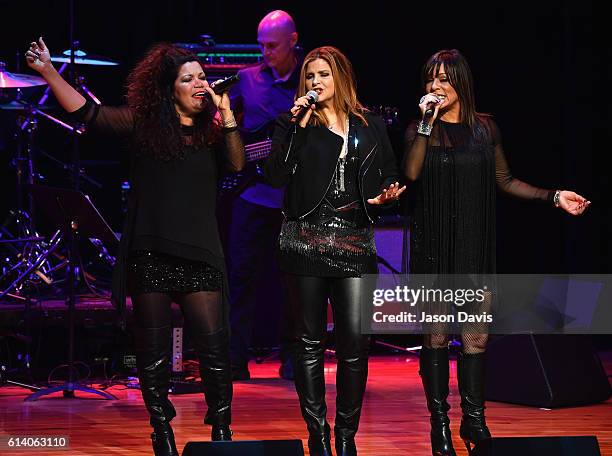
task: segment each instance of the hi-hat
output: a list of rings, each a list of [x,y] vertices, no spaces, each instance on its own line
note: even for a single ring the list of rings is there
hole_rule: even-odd
[[[81,50],[75,50],[75,64],[93,65],[102,66],[114,66],[119,64],[119,63],[102,56],[89,55],[85,52]],[[51,61],[55,62],[64,63],[70,63],[71,50],[66,50],[60,55],[51,56]]]
[[[45,85],[48,83],[42,78],[37,76],[22,74],[12,73],[5,71],[5,64],[2,62],[0,62],[0,88],[22,88]]]

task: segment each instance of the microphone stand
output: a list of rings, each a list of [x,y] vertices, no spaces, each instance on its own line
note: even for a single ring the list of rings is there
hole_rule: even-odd
[[[118,399],[113,395],[104,391],[92,388],[79,384],[75,378],[74,355],[75,343],[74,339],[75,333],[76,287],[80,272],[78,267],[80,258],[78,245],[79,239],[79,222],[78,217],[71,214],[65,214],[70,216],[69,225],[64,227],[64,231],[68,231],[69,239],[68,265],[66,281],[67,285],[67,293],[66,300],[68,308],[69,343],[68,354],[68,381],[60,385],[44,389],[36,392],[27,397],[24,401],[33,401],[43,396],[57,392],[62,391],[65,398],[74,398],[76,391],[96,394],[108,400]],[[86,130],[81,126],[72,127],[72,159],[71,178],[73,190],[77,192],[80,190],[80,182],[81,172],[80,167],[79,136]],[[70,73],[71,79],[77,87],[83,85],[77,77],[75,59],[76,48],[79,43],[74,40],[74,0],[70,0],[70,40],[71,44],[70,63]]]

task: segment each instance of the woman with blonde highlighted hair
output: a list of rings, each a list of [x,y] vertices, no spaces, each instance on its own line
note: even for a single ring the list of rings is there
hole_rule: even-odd
[[[272,153],[265,167],[266,178],[274,186],[287,186],[284,207],[284,220],[279,240],[281,268],[286,275],[295,327],[294,352],[295,383],[303,416],[309,432],[308,444],[311,455],[331,456],[330,429],[326,419],[324,368],[324,342],[327,302],[331,301],[334,317],[337,356],[335,442],[337,456],[357,455],[355,440],[367,378],[369,338],[361,333],[360,301],[367,291],[363,275],[378,272],[373,223],[379,206],[397,199],[404,189],[399,187],[395,158],[383,121],[369,113],[358,100],[352,65],[342,52],[330,45],[312,50],[304,59],[294,106],[289,113],[279,116],[273,139]]]

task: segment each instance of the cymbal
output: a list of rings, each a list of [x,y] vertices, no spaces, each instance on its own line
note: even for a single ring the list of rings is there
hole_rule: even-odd
[[[31,107],[44,110],[47,109],[56,109],[58,106],[49,104],[37,105],[31,105],[27,103],[22,103],[18,101],[13,101],[9,102],[0,104],[0,110],[20,111],[24,111]]]
[[[81,50],[75,50],[75,64],[93,65],[100,66],[115,66],[120,64],[105,57],[93,55],[89,55],[85,52]],[[64,63],[70,63],[70,59],[71,51],[67,50],[60,55],[51,56],[51,61],[55,62]]]
[[[37,76],[24,74],[12,73],[5,71],[5,64],[2,62],[0,62],[0,88],[21,88],[37,86],[47,85],[47,82],[42,78]]]

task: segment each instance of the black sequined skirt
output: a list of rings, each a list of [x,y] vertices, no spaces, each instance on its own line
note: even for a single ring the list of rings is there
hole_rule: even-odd
[[[305,220],[289,220],[284,222],[281,231],[279,242],[280,252],[280,266],[283,271],[295,274],[328,277],[358,277],[364,274],[373,274],[377,272],[377,256],[374,238],[374,230],[372,225],[366,222],[365,215],[359,211],[346,214],[336,213],[332,210],[320,210],[315,214]]]
[[[158,292],[172,293],[176,292],[221,291],[223,282],[223,273],[205,262],[193,261],[157,252],[143,251],[131,251],[128,262],[128,293],[135,294]]]

